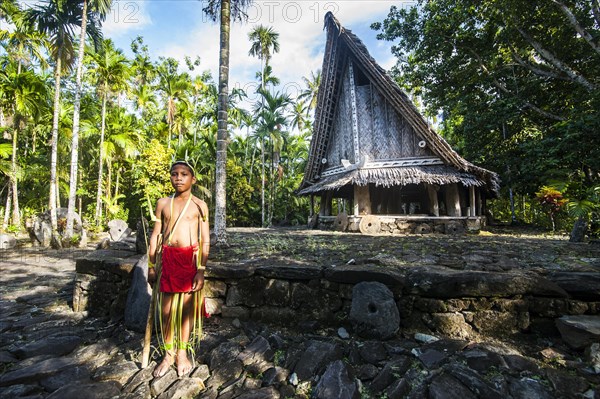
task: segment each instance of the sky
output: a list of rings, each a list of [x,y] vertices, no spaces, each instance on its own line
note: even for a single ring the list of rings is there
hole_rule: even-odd
[[[387,15],[391,6],[409,6],[409,2],[382,0],[357,0],[327,1],[301,0],[293,1],[256,0],[248,10],[248,21],[244,23],[233,23],[231,28],[230,61],[230,89],[243,88],[250,97],[256,88],[256,72],[260,70],[260,60],[248,55],[251,44],[247,34],[258,24],[270,26],[279,34],[280,52],[273,55],[270,63],[274,74],[281,82],[277,89],[294,98],[305,86],[301,78],[321,68],[326,34],[323,28],[323,18],[327,11],[331,11],[346,29],[350,29],[365,43],[371,54],[383,68],[390,69],[396,62],[390,51],[391,43],[377,40],[375,31],[370,28],[371,23],[383,21]],[[203,0],[115,0],[112,11],[103,25],[103,31],[106,38],[111,38],[126,54],[131,55],[130,44],[137,36],[142,36],[149,49],[152,59],[156,60],[159,56],[172,57],[180,61],[180,65],[185,68],[184,57],[189,56],[194,60],[198,55],[202,61],[197,71],[209,70],[216,82],[218,75],[219,37],[219,26],[202,13]]]

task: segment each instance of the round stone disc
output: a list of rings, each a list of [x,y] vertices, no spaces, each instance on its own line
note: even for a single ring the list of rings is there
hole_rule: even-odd
[[[362,217],[359,226],[361,233],[366,234],[376,234],[380,232],[381,228],[381,221],[377,216],[373,215],[367,215]]]
[[[346,231],[346,230],[348,226],[348,215],[344,212],[338,214],[335,220],[334,225],[334,229],[337,231]]]

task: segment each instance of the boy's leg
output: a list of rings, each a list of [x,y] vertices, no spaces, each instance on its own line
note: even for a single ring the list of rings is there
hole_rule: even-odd
[[[190,293],[182,293],[183,307],[181,334],[182,341],[177,349],[177,366],[178,376],[182,376],[190,372],[192,368],[192,365],[187,355],[187,346],[189,341],[193,317],[193,301],[194,295]]]
[[[161,313],[162,317],[162,330],[165,347],[165,353],[162,361],[155,369],[153,373],[154,377],[160,377],[166,374],[170,367],[175,362],[175,353],[173,345],[173,337],[171,333],[171,305],[173,297],[173,293],[162,293]]]

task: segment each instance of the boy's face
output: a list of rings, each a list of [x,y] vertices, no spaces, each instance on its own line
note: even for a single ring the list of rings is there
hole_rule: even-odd
[[[188,167],[184,165],[176,165],[171,169],[170,176],[171,183],[176,191],[180,193],[190,190],[192,185],[196,182],[196,178]]]

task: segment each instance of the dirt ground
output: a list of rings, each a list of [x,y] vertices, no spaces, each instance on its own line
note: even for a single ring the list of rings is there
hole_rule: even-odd
[[[228,246],[223,248],[212,248],[209,260],[213,262],[255,264],[265,263],[274,264],[313,264],[327,266],[351,263],[359,264],[376,263],[375,258],[384,255],[394,257],[407,266],[442,263],[467,257],[473,261],[455,265],[456,268],[477,269],[486,269],[494,258],[500,257],[510,259],[513,266],[543,273],[551,270],[572,271],[600,271],[600,242],[570,243],[567,236],[546,235],[526,229],[499,227],[493,227],[478,234],[446,235],[442,234],[414,235],[364,235],[357,233],[346,233],[298,228],[275,228],[271,229],[249,228],[228,228]]]

